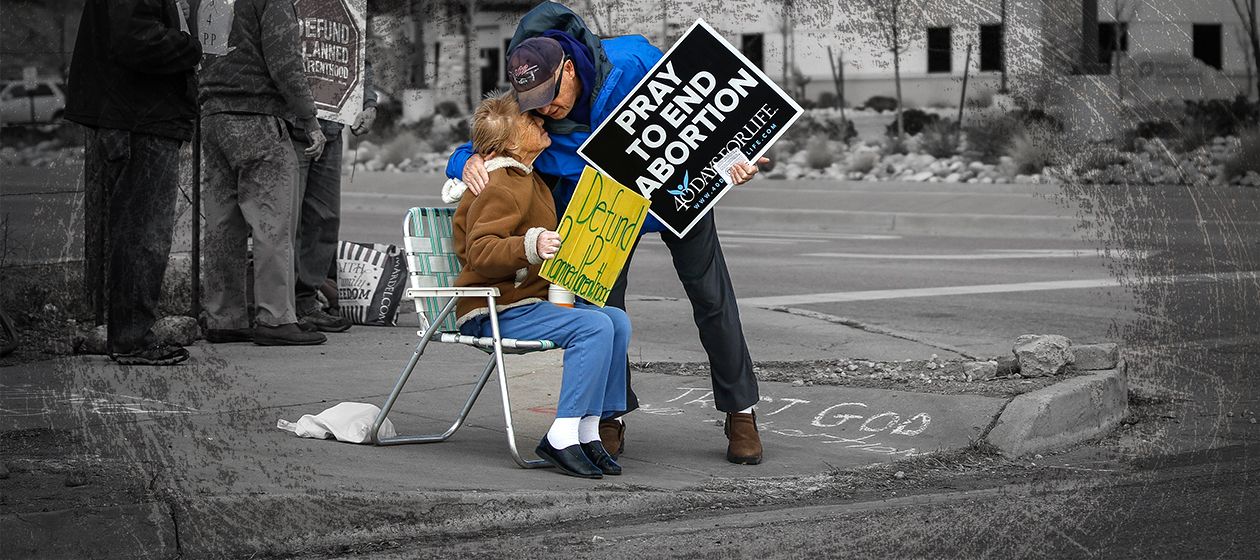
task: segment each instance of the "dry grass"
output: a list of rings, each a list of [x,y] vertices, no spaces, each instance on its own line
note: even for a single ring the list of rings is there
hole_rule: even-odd
[[[1054,161],[1056,154],[1044,132],[1033,129],[1028,129],[1014,137],[1006,154],[1011,157],[1014,173],[1028,175],[1041,173],[1047,165],[1051,165]]]
[[[877,152],[864,150],[859,150],[851,153],[848,158],[846,166],[848,172],[856,172],[864,174],[871,172],[879,163],[880,157]]]
[[[1237,150],[1224,164],[1224,173],[1226,178],[1233,179],[1244,176],[1249,172],[1255,172],[1260,173],[1260,129],[1252,128],[1241,132],[1239,136],[1240,145]]]
[[[423,143],[413,132],[403,132],[386,143],[382,147],[379,156],[383,164],[387,165],[392,164],[396,165],[400,164],[406,160],[414,158],[421,149]]]
[[[920,148],[923,152],[938,158],[948,158],[959,154],[960,135],[954,122],[940,120],[924,126],[920,143]]]
[[[1009,115],[992,113],[979,116],[965,127],[965,132],[967,151],[976,157],[988,163],[995,163],[1000,156],[1005,155],[1015,137],[1022,131],[1023,127],[1019,120]]]
[[[806,163],[810,168],[820,170],[829,168],[836,162],[836,155],[829,144],[828,138],[820,134],[810,138],[806,147]]]

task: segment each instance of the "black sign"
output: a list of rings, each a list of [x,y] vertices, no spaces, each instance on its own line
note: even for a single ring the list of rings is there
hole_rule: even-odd
[[[724,176],[731,160],[756,161],[802,112],[801,107],[703,21],[698,19],[578,150],[580,155],[604,174],[641,193],[651,201],[650,212],[676,234],[682,236],[731,188]]]

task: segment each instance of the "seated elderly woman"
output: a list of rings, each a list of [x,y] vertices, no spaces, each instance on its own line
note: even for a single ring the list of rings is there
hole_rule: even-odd
[[[574,308],[558,306],[547,301],[549,282],[538,275],[543,261],[554,257],[560,246],[555,205],[549,188],[532,169],[531,163],[551,143],[539,117],[523,114],[511,93],[486,98],[472,115],[472,149],[488,158],[489,184],[479,196],[464,196],[453,219],[455,250],[463,268],[455,285],[497,287],[500,292],[496,308],[502,337],[551,340],[565,349],[556,418],[535,452],[567,475],[589,478],[620,474],[621,468],[602,446],[598,431],[599,420],[626,409],[626,353],[631,334],[630,322],[623,310],[610,307],[601,308],[579,301]],[[490,336],[489,310],[484,301],[469,298],[457,303],[458,324],[463,335]]]

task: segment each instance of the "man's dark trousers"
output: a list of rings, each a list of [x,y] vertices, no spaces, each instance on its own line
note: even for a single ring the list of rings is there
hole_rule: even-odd
[[[163,278],[167,267],[171,242],[178,177],[180,140],[110,128],[87,128],[85,154],[85,177],[89,192],[99,192],[104,203],[106,236],[106,291],[108,300],[107,337],[110,353],[128,353],[158,342],[151,329],[156,320]]]
[[[757,403],[759,395],[749,351],[743,333],[734,290],[720,245],[712,212],[710,212],[683,238],[663,231],[660,236],[670,251],[675,269],[692,305],[694,318],[702,344],[709,358],[716,409],[725,412],[738,412]],[[633,249],[605,304],[625,310],[625,296]],[[637,396],[630,389],[627,393],[627,412],[638,408]]]
[[[327,278],[335,260],[339,239],[340,202],[341,198],[342,124],[320,119],[321,129],[327,140],[320,160],[311,160],[302,153],[308,145],[302,132],[293,134],[295,149],[298,155],[299,171],[299,197],[301,201],[300,220],[295,244],[296,276],[295,300],[298,317],[303,316],[319,309],[320,305],[316,295]]]

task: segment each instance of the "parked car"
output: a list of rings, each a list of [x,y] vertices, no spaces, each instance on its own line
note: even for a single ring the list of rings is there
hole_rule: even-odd
[[[0,124],[4,125],[37,123],[42,124],[54,124],[61,120],[66,104],[65,85],[51,80],[38,81],[34,89],[28,92],[23,82],[19,81],[6,83],[0,91]]]

